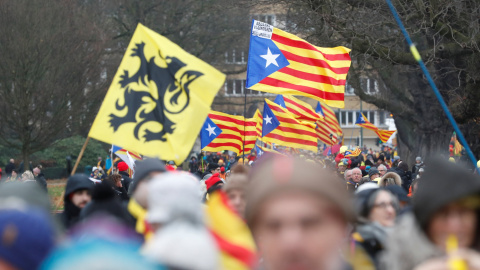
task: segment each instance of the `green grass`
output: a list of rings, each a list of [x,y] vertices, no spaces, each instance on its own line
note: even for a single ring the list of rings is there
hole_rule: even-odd
[[[64,206],[63,205],[63,195],[65,188],[65,183],[60,183],[50,184],[49,182],[48,187],[48,192],[51,202],[51,207],[53,212],[59,211],[63,210]]]

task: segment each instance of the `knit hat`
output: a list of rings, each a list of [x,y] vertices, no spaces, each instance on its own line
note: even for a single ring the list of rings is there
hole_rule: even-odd
[[[250,181],[247,190],[247,202],[245,214],[247,224],[252,228],[258,211],[263,201],[276,194],[286,191],[298,190],[315,195],[321,198],[329,200],[337,207],[343,218],[347,221],[353,221],[353,215],[349,195],[344,187],[331,172],[325,170],[316,164],[304,161],[300,159],[275,155],[263,159],[257,163],[250,175]]]
[[[136,164],[135,172],[133,180],[129,187],[128,194],[130,196],[133,194],[139,182],[143,181],[150,173],[155,172],[165,172],[166,170],[164,163],[158,159],[150,158],[151,159],[147,159],[139,161]]]
[[[151,181],[148,186],[149,190],[148,198],[149,204],[149,210],[146,219],[151,223],[167,224],[176,221],[186,222],[194,224],[203,224],[203,215],[200,189],[198,181],[194,176],[186,172],[180,172],[176,173],[166,173],[155,177],[155,181]]]
[[[420,157],[416,157],[416,161],[420,161],[421,163],[422,159],[421,157]]]
[[[123,171],[127,171],[129,167],[128,166],[126,163],[127,162],[122,161],[117,164],[118,171],[122,172]]]
[[[245,191],[245,190],[247,187],[248,183],[248,179],[246,175],[242,174],[235,174],[230,177],[229,177],[227,182],[226,183],[223,187],[224,192],[228,192],[232,190],[240,190]]]
[[[368,172],[369,177],[370,177],[376,174],[379,174],[379,172],[377,168],[370,168],[370,170]]]
[[[214,185],[219,182],[223,182],[222,181],[219,176],[219,173],[214,173],[216,174],[213,174],[210,178],[205,181],[206,186],[207,190]]]
[[[225,167],[221,167],[220,169],[222,173],[225,172]]]
[[[38,269],[40,265],[54,247],[55,243],[55,236],[53,224],[51,218],[43,209],[31,208],[21,210],[15,209],[4,209],[0,210],[0,238],[2,239],[0,245],[0,258],[17,269]]]
[[[95,166],[93,167],[92,168],[92,172],[94,172],[99,169]]]

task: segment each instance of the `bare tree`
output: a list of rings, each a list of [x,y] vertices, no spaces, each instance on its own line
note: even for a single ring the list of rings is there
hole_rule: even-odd
[[[348,80],[360,98],[392,113],[398,130],[399,151],[403,158],[412,162],[415,156],[427,156],[448,149],[449,139],[453,131],[424,77],[410,53],[404,39],[385,2],[380,0],[292,0],[290,1],[274,1],[285,7],[289,31],[305,35],[310,41],[319,46],[334,46],[343,45],[352,48],[353,64]],[[395,5],[405,25],[455,118],[463,130],[477,157],[480,153],[480,93],[478,89],[480,77],[480,2],[473,0],[424,0],[420,1],[394,0]],[[360,75],[376,78],[380,83],[380,90],[378,94],[367,94],[359,79]]]
[[[60,138],[82,131],[86,132],[105,92],[105,85],[107,78],[102,77],[102,53],[105,43],[102,39],[102,31],[91,17],[98,12],[89,8],[80,1],[68,0],[54,0],[50,1],[34,0],[0,0],[0,7],[0,82],[0,118],[3,122],[0,126],[0,143],[21,151],[24,161],[27,162],[29,155],[47,147]]]

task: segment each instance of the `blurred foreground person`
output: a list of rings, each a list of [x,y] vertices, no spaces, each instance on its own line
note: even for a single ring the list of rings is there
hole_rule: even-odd
[[[199,184],[197,178],[188,173],[168,173],[154,177],[156,178],[150,183],[148,189],[149,210],[146,218],[151,227],[154,232],[154,236],[146,243],[142,251],[145,256],[164,265],[169,269],[208,270],[219,269],[219,254],[214,240],[205,226]]]
[[[91,200],[91,192],[94,186],[94,184],[86,175],[82,174],[76,174],[69,177],[66,184],[64,198],[64,210],[60,217],[62,223],[66,229],[69,229],[77,223],[79,219],[80,212]]]
[[[128,211],[135,221],[135,229],[138,233],[143,235],[148,238],[151,234],[151,233],[146,226],[145,219],[148,207],[148,189],[149,183],[155,176],[165,172],[166,170],[164,163],[157,159],[145,159],[147,160],[138,161],[136,165],[135,175],[133,181],[130,185],[128,192],[130,199],[127,206]]]
[[[262,264],[260,269],[272,270],[293,269],[349,269],[341,254],[340,249],[348,238],[348,225],[353,216],[349,197],[344,187],[333,174],[322,169],[316,164],[286,157],[273,156],[259,162],[252,172],[247,194],[246,219],[262,257]]]
[[[357,224],[355,233],[352,236],[356,243],[358,245],[368,254],[373,265],[378,265],[378,256],[379,252],[386,248],[387,237],[387,233],[395,224],[396,215],[399,208],[398,200],[390,191],[379,188],[374,184],[370,188],[360,191],[355,194],[355,207],[357,218]]]
[[[413,201],[413,214],[405,214],[391,235],[386,252],[381,261],[382,269],[395,270],[406,269],[425,270],[434,269],[438,270],[449,269],[452,264],[463,266],[455,269],[480,269],[480,232],[479,228],[480,198],[480,178],[476,175],[470,173],[467,169],[455,164],[444,161],[436,161],[428,165],[428,170],[424,173],[416,191]]]
[[[223,187],[223,189],[227,196],[229,205],[242,217],[246,216],[245,215],[246,200],[245,199],[246,194],[245,191],[248,183],[248,179],[246,175],[241,174],[237,174],[231,176],[227,182]]]
[[[37,208],[13,207],[15,208],[4,208],[0,209],[0,235],[1,239],[0,250],[0,269],[5,270],[34,270],[38,268],[54,247],[55,243],[55,232],[51,217],[43,209]]]

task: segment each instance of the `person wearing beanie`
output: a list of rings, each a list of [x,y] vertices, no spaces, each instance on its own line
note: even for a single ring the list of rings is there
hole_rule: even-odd
[[[94,186],[94,184],[86,175],[82,174],[76,174],[69,177],[66,184],[64,198],[64,211],[60,214],[60,218],[63,224],[66,229],[70,229],[72,227],[78,222],[81,209],[85,207],[91,200],[91,192]]]
[[[318,165],[295,158],[274,155],[263,158],[252,170],[247,191],[247,202],[245,212],[245,218],[262,257],[261,269],[269,270],[284,269],[343,269],[347,264],[339,251],[341,247],[347,240],[347,230],[349,222],[353,221],[353,214],[348,193],[332,172],[324,170]]]
[[[380,177],[380,174],[376,167],[372,168],[371,168],[368,173],[369,179],[371,181],[372,181],[377,178]]]
[[[171,269],[210,270],[219,268],[220,257],[215,241],[205,224],[203,206],[202,206],[198,180],[189,173],[184,172],[180,173],[166,173],[155,177],[155,180],[150,182],[148,197],[150,207],[146,219],[154,232],[154,236],[142,248],[141,253],[151,260],[161,263]]]
[[[129,168],[126,162],[122,161],[117,164],[118,175],[119,173],[122,177],[122,185],[128,192],[129,187],[133,180],[130,177],[128,171]]]
[[[205,181],[206,189],[207,190],[204,196],[204,202],[207,201],[208,201],[209,194],[210,194],[219,189],[221,189],[224,184],[224,183],[220,177],[220,174],[218,173],[214,173],[210,178]]]
[[[133,181],[130,186],[128,192],[130,199],[126,207],[128,211],[134,219],[136,232],[142,235],[147,239],[152,236],[152,232],[148,228],[145,222],[145,218],[148,208],[148,186],[151,179],[158,175],[166,172],[165,164],[161,161],[157,159],[152,158],[150,159],[146,159],[137,162]]]
[[[352,236],[358,246],[360,246],[369,256],[371,260],[378,270],[378,256],[384,249],[388,248],[386,244],[387,240],[387,232],[395,225],[395,221],[399,207],[398,199],[390,192],[381,188],[371,188],[358,192],[356,192],[354,202],[357,220],[356,225],[356,229]]]
[[[480,259],[480,231],[479,227],[480,215],[480,177],[472,173],[465,167],[442,160],[435,160],[426,164],[428,168],[419,182],[413,200],[413,213],[404,214],[398,225],[394,229],[395,233],[390,236],[388,249],[382,258],[382,269],[402,270],[413,269],[444,269],[452,255],[446,248],[454,241],[456,259],[463,262],[470,269],[474,269]]]
[[[222,180],[225,181],[226,179],[226,171],[224,166],[223,166],[221,167],[220,168],[220,175],[219,175]]]
[[[55,231],[53,223],[49,214],[42,209],[29,207],[27,208],[12,209],[6,208],[0,209],[0,234],[1,238],[0,251],[0,269],[9,270],[30,270],[39,269],[41,265],[55,246]]]
[[[246,202],[245,198],[246,196],[245,191],[248,183],[248,179],[246,175],[240,174],[232,175],[223,187],[223,191],[227,194],[229,205],[243,218],[245,213]]]

